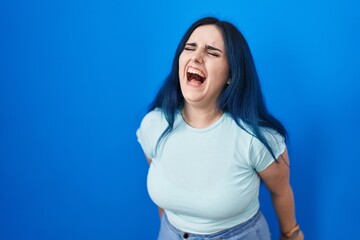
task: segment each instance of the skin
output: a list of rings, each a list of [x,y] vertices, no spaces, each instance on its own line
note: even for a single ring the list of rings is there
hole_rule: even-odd
[[[297,224],[295,216],[295,208],[294,197],[292,189],[290,183],[290,170],[289,166],[290,164],[287,150],[285,149],[284,153],[283,153],[278,157],[277,162],[273,162],[271,165],[261,172],[258,173],[260,177],[266,186],[269,191],[271,195],[272,202],[280,225],[281,232],[286,233],[290,232],[295,226]],[[295,237],[290,239],[299,240],[305,239],[301,230],[300,233]],[[288,238],[281,237],[281,240],[284,240]]]
[[[181,90],[185,100],[184,106],[182,110],[183,117],[188,124],[196,128],[205,128],[220,118],[223,113],[217,109],[216,102],[222,90],[229,80],[229,66],[227,62],[227,57],[225,51],[224,41],[220,32],[214,25],[205,25],[199,27],[193,31],[186,44],[184,49],[179,58],[179,77]],[[194,86],[190,84],[187,78],[187,70],[190,68],[196,69],[204,73],[206,77],[206,81],[199,86]]]
[[[205,25],[197,28],[190,36],[184,49],[179,58],[179,72],[180,86],[185,100],[182,115],[185,121],[191,126],[197,128],[206,128],[220,118],[223,112],[217,108],[216,101],[225,85],[229,83],[229,67],[225,50],[224,42],[220,31],[213,25]],[[294,197],[290,182],[289,156],[286,149],[279,157],[277,162],[273,162],[270,166],[258,174],[268,189],[271,194],[272,201],[279,223],[281,232],[287,233],[293,229],[296,224]],[[189,68],[195,69],[202,72],[206,76],[206,80],[202,85],[190,84],[187,78],[187,72]],[[305,238],[302,231],[292,240],[301,240]],[[159,214],[162,215],[163,209],[159,208]],[[151,159],[146,157],[149,164],[151,163]],[[281,240],[285,240],[286,238],[281,237]]]

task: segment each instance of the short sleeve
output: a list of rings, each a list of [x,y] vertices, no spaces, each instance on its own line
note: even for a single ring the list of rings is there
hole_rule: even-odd
[[[137,139],[143,150],[146,156],[152,159],[155,157],[155,151],[157,143],[158,140],[162,133],[166,128],[166,121],[162,114],[160,110],[155,110],[150,112],[143,118],[143,119],[140,125],[136,132],[137,138]]]
[[[266,169],[269,165],[275,161],[271,154],[265,146],[260,140],[253,136],[250,147],[250,153],[249,155],[252,166],[258,173]],[[276,158],[277,159],[285,150],[286,146],[284,137],[274,130],[270,129],[263,129],[263,135],[267,140]]]

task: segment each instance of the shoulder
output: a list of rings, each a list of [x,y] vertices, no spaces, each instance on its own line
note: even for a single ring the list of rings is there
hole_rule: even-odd
[[[166,119],[164,115],[160,109],[156,109],[151,111],[145,115],[141,122],[140,126],[137,130],[136,133],[138,140],[142,147],[147,157],[152,158],[155,156],[155,150],[157,142],[161,135],[168,125]]]
[[[262,135],[265,139],[266,141],[273,150],[275,150],[278,148],[282,148],[283,145],[285,145],[285,138],[275,130],[271,128],[262,127],[261,126],[260,131]],[[263,143],[254,135],[253,136],[251,145],[255,148],[265,147]]]
[[[142,120],[139,129],[143,134],[147,134],[154,135],[158,138],[161,134],[168,126],[165,116],[161,110],[162,109],[157,108],[147,113]]]
[[[261,142],[255,135],[252,139],[250,149],[250,154],[255,164],[254,165],[257,171],[259,172],[263,170],[272,163],[274,159],[272,155],[266,147],[263,142]],[[261,132],[272,151],[276,160],[286,149],[285,138],[275,130],[270,128],[261,128]]]
[[[161,109],[157,108],[147,113],[143,118],[141,122],[141,126],[144,127],[150,126],[154,123],[165,120],[166,122],[164,114],[162,113]]]
[[[271,146],[272,144],[281,143],[285,141],[285,138],[274,129],[266,127],[260,127],[260,132],[265,139],[269,144]],[[237,124],[235,120],[234,121],[233,119],[234,123],[239,129],[238,131],[243,132],[247,137],[247,139],[251,139],[252,144],[259,144],[263,145],[259,139],[257,137],[251,127],[251,126],[241,119],[239,119]]]
[[[268,128],[262,127],[260,130],[262,134],[270,146],[271,148],[275,148],[280,145],[283,145],[285,142],[285,138],[275,130],[271,128]],[[260,144],[260,142],[255,136],[254,139],[254,144]]]
[[[167,128],[168,124],[164,114],[159,108],[157,108],[147,113],[143,118],[140,125],[140,129],[141,129],[144,131],[156,131],[160,130],[162,131]]]

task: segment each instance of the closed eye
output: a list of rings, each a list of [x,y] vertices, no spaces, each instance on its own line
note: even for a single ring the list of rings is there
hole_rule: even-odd
[[[195,50],[197,46],[196,43],[186,43],[186,46],[185,44],[184,50],[193,51]]]
[[[218,57],[219,57],[219,54],[214,53],[210,52],[207,53],[213,56]]]
[[[216,57],[219,57],[222,52],[221,50],[212,46],[208,45],[206,45],[204,50],[209,54]],[[197,47],[197,44],[195,43],[186,43],[184,49],[184,50],[191,51],[195,51]],[[217,53],[218,52],[220,53]]]

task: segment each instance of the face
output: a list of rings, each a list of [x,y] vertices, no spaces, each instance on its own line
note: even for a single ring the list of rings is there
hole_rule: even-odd
[[[229,79],[229,66],[228,66],[224,43],[221,33],[215,25],[204,25],[195,29],[189,38],[179,58],[179,77],[181,90],[185,100],[185,105],[189,104],[200,107],[216,107],[216,103],[219,96],[224,87],[227,83]]]

